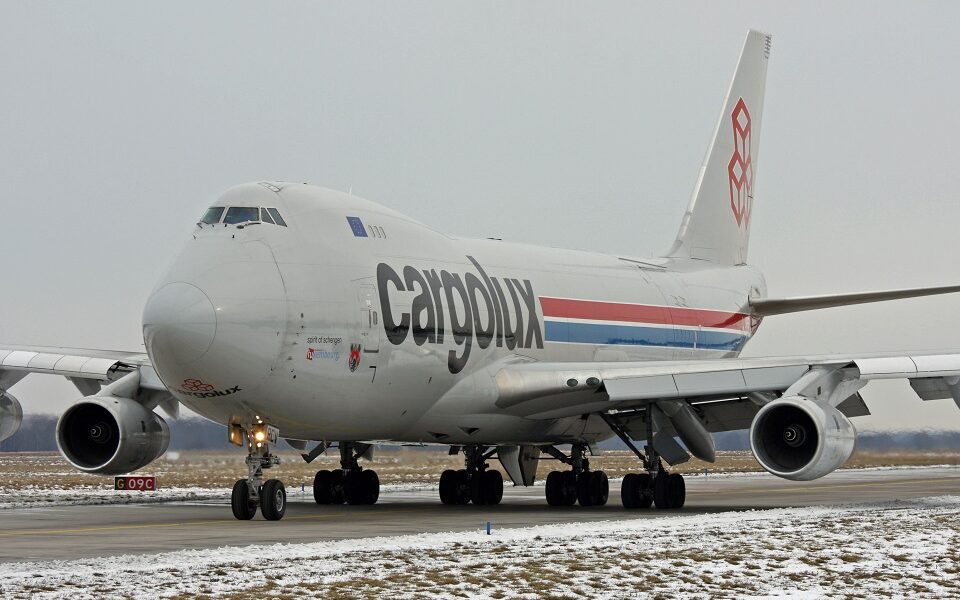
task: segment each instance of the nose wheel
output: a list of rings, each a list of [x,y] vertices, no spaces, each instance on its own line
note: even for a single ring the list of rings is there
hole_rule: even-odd
[[[269,444],[277,438],[276,430],[261,422],[246,428],[248,444],[248,455],[245,461],[248,469],[248,478],[235,481],[231,496],[231,506],[233,514],[238,520],[251,520],[256,514],[258,507],[266,520],[274,521],[282,519],[286,511],[287,499],[283,483],[277,479],[263,480],[263,470],[279,464],[279,458],[270,453]]]

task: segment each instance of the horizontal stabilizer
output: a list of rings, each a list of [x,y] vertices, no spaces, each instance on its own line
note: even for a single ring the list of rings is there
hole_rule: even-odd
[[[749,306],[752,314],[760,317],[859,304],[960,292],[960,285],[950,286],[894,290],[830,295],[787,298],[775,298],[751,300]]]

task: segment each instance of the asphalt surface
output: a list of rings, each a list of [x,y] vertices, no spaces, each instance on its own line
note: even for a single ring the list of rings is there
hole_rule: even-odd
[[[376,506],[317,506],[308,491],[301,497],[299,489],[291,491],[286,517],[280,522],[266,522],[259,514],[253,521],[241,522],[233,519],[228,502],[179,502],[133,505],[71,506],[0,510],[0,562],[65,559],[133,553],[151,553],[187,549],[283,542],[292,543],[351,538],[481,529],[489,520],[494,528],[519,527],[581,521],[659,518],[679,514],[708,514],[723,511],[872,502],[938,495],[960,495],[960,468],[917,468],[913,469],[840,471],[813,482],[791,482],[767,475],[687,477],[687,504],[682,510],[626,510],[619,503],[619,482],[611,485],[611,501],[604,507],[551,508],[545,504],[543,486],[523,488],[506,487],[502,504],[493,507],[441,506],[436,490],[402,491],[384,490]]]

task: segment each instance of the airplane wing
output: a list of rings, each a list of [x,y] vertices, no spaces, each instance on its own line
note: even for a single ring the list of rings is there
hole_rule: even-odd
[[[73,383],[84,396],[96,395],[102,387],[132,373],[138,373],[137,397],[154,406],[159,406],[174,419],[179,413],[179,405],[155,372],[146,354],[122,351],[45,347],[0,345],[0,442],[16,432],[22,418],[22,411],[18,401],[7,390],[31,373],[63,376]]]
[[[773,298],[751,299],[749,303],[750,314],[760,317],[860,304],[937,295],[960,292],[960,285],[892,290],[785,298]]]
[[[960,409],[960,352],[935,354],[893,354],[774,357],[675,361],[604,363],[528,363],[505,366],[494,375],[498,393],[495,404],[502,412],[534,419],[549,419],[588,414],[599,414],[616,418],[625,432],[637,431],[641,440],[651,406],[663,413],[659,421],[652,415],[657,428],[670,436],[679,435],[694,455],[712,461],[712,446],[699,453],[696,440],[684,435],[683,422],[712,433],[748,428],[762,406],[783,396],[801,395],[836,408],[848,417],[871,414],[858,391],[870,381],[876,379],[907,379],[922,400],[953,399]]]
[[[139,370],[148,372],[144,387],[149,383],[162,386],[154,389],[166,389],[156,376],[146,354],[121,351],[67,348],[0,345],[0,390],[9,389],[15,383],[30,373],[60,375],[69,378],[83,393],[94,388],[99,389],[98,382],[107,383],[115,380],[132,371]]]

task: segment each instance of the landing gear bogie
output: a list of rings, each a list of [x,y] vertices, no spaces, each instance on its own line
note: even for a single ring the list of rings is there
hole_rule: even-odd
[[[648,508],[653,504],[659,509],[678,509],[684,507],[686,495],[685,481],[681,475],[669,473],[664,469],[662,459],[655,446],[654,420],[651,414],[653,407],[649,405],[646,409],[646,444],[642,451],[638,449],[615,415],[602,413],[601,417],[621,440],[641,461],[646,472],[638,474],[627,474],[622,481],[621,490],[622,505],[627,509]]]
[[[503,493],[503,477],[500,472],[489,468],[486,461],[494,453],[479,445],[473,445],[463,448],[466,468],[458,470],[448,469],[441,474],[439,486],[439,494],[441,502],[446,505],[464,505],[472,503],[476,505],[497,505],[502,501]]]
[[[380,482],[375,470],[361,468],[357,461],[371,446],[352,442],[342,442],[340,446],[341,456],[341,468],[334,470],[319,470],[314,477],[313,492],[316,503],[322,505],[336,505],[346,503],[350,505],[373,505],[379,500]]]
[[[554,471],[548,474],[545,493],[549,506],[566,507],[579,503],[581,507],[603,506],[607,503],[609,496],[609,479],[604,471],[590,471],[589,462],[585,455],[587,447],[583,444],[575,444],[571,447],[570,456],[566,455],[556,448],[551,447],[546,451],[556,458],[572,467],[571,471]]]

